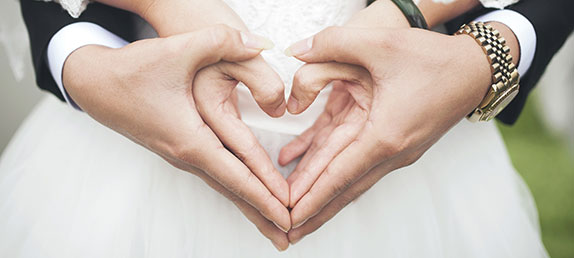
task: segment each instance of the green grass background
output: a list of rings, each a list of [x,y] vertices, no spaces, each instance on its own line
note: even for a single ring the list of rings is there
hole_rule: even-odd
[[[531,95],[524,111],[516,124],[510,127],[499,123],[499,127],[503,136],[513,163],[516,168],[528,184],[535,199],[538,208],[543,241],[551,257],[558,258],[574,258],[574,154],[569,148],[567,139],[555,135],[543,125],[538,111],[537,104]]]

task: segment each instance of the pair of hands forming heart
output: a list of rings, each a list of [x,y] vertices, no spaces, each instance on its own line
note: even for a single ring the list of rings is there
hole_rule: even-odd
[[[138,13],[152,24],[164,38],[139,41],[117,50],[94,46],[86,46],[72,53],[64,65],[63,80],[67,91],[82,109],[98,121],[156,153],[175,166],[195,174],[234,203],[278,249],[283,250],[318,228],[389,172],[414,162],[451,127],[478,105],[490,84],[490,69],[480,47],[469,37],[444,35],[433,32],[410,29],[403,16],[390,1],[376,2],[359,14],[344,27],[331,27],[289,48],[290,54],[307,63],[295,74],[292,95],[286,105],[281,80],[258,54],[269,45],[264,39],[220,25],[197,30],[206,24],[185,24],[191,12],[208,9],[205,5],[216,4],[215,9],[225,11],[220,15],[211,15],[206,18],[225,19],[245,31],[244,26],[227,6],[219,1],[179,2],[168,8],[170,1],[153,1],[155,7]],[[282,149],[279,162],[284,165],[300,156],[304,156],[287,181],[283,179],[246,125],[239,118],[233,89],[239,80],[245,83],[263,110],[271,116],[281,116],[287,107],[291,113],[300,113],[309,105],[324,86],[333,81],[333,89],[324,112],[312,127]],[[174,13],[173,22],[164,23],[165,13]],[[385,24],[385,28],[373,28],[364,24]],[[112,5],[124,1],[108,1]],[[381,16],[381,9],[390,14]],[[381,17],[390,17],[382,22]]]

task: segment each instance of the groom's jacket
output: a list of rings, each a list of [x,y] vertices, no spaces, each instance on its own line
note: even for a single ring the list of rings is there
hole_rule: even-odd
[[[139,18],[134,14],[96,3],[90,4],[86,11],[77,19],[71,18],[57,3],[32,0],[20,0],[22,13],[27,27],[31,45],[32,59],[36,76],[36,81],[39,87],[50,92],[64,102],[64,98],[49,70],[46,53],[48,43],[54,34],[67,25],[76,22],[91,22],[97,24],[128,41],[134,41],[136,34],[135,20]],[[551,59],[574,29],[574,20],[570,14],[574,7],[574,0],[523,0],[518,3],[507,8],[518,12],[530,20],[535,29],[537,36],[536,52],[532,63],[527,73],[521,76],[520,93],[497,118],[506,124],[514,124],[524,106],[528,95],[537,83]],[[467,22],[488,11],[489,9],[480,7],[448,23],[447,28],[453,33],[460,25]]]

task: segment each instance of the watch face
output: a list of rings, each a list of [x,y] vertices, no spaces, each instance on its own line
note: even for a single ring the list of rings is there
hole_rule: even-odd
[[[507,107],[510,102],[515,98],[519,91],[518,90],[518,85],[515,85],[504,94],[502,94],[493,108],[489,118],[493,118],[499,114],[503,109]]]

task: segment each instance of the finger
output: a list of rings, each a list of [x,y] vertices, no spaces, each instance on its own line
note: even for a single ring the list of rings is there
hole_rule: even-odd
[[[263,58],[259,56],[251,60],[238,63],[231,63],[227,62],[220,65],[221,71],[234,79],[243,83],[250,91],[254,99],[264,112],[273,117],[280,117],[285,113],[286,107],[284,88],[284,83],[277,73],[267,64]]]
[[[273,47],[273,43],[269,40],[260,36],[246,32],[241,32],[225,25],[216,25],[211,27],[188,33],[177,35],[167,38],[177,45],[172,48],[177,51],[181,51],[180,56],[188,61],[190,71],[195,71],[209,65],[223,60],[231,62],[236,62],[248,60],[254,58],[263,50],[269,49]]]
[[[195,174],[202,179],[212,188],[233,202],[241,211],[258,229],[264,236],[271,240],[274,245],[278,250],[282,251],[287,249],[289,244],[286,233],[281,230],[270,221],[266,219],[254,208],[246,202],[232,193],[230,192],[221,185],[201,171],[200,171]]]
[[[316,135],[320,132],[323,134],[331,131],[323,129],[332,123],[333,116],[342,112],[348,102],[350,97],[347,91],[342,89],[338,84],[334,84],[330,94],[324,111],[315,122],[312,127],[307,130],[300,136],[283,148],[280,154],[280,160],[280,164],[286,164],[290,162],[295,158],[301,155],[305,152],[305,155],[301,161],[298,166],[305,161],[307,155],[313,147],[313,144],[320,144]],[[296,170],[289,176],[288,181],[295,174]],[[320,138],[326,138],[325,136]]]
[[[234,82],[217,79],[221,71],[211,68],[201,70],[196,77],[193,88],[193,93],[197,108],[203,119],[215,133],[224,145],[232,151],[249,169],[282,204],[286,207],[289,201],[289,186],[285,180],[272,163],[267,153],[247,126],[236,114],[235,107],[229,99],[233,92]]]
[[[327,113],[323,112],[318,118],[312,126],[306,130],[300,135],[283,147],[280,152],[278,162],[281,166],[285,166],[304,153],[308,150],[317,132],[326,126],[331,122],[331,116]]]
[[[367,70],[359,66],[333,62],[319,63],[305,64],[295,73],[291,94],[288,101],[288,111],[293,114],[299,114],[308,108],[313,102],[322,89],[323,89],[331,82],[337,80],[352,82],[357,85],[361,85],[370,86],[370,75]]]
[[[282,230],[286,232],[291,228],[289,212],[285,206],[276,198],[271,193],[263,184],[245,165],[226,149],[221,146],[221,148],[207,148],[202,151],[203,155],[198,163],[202,164],[201,168],[211,177],[231,192],[244,200],[258,210],[263,216],[277,225]]]
[[[385,34],[380,30],[338,27],[333,26],[326,29],[307,39],[298,42],[290,46],[285,52],[287,56],[293,56],[302,61],[309,63],[321,63],[334,61],[336,62],[353,64],[368,67],[369,63],[368,61],[373,57],[374,49],[381,49],[376,46],[387,40],[383,41]]]
[[[377,167],[371,171],[350,187],[343,193],[327,204],[318,214],[312,217],[302,225],[288,232],[289,241],[293,244],[297,243],[305,236],[317,230],[324,224],[331,219],[350,203],[369,189],[385,175],[389,172],[382,167]]]
[[[354,140],[357,138],[358,134],[362,128],[364,124],[354,123],[346,123],[335,128],[330,134],[324,144],[320,145],[314,153],[309,156],[309,161],[301,167],[295,170],[300,174],[290,185],[290,205],[292,208],[311,187],[333,159],[342,151]]]
[[[305,236],[315,231],[325,223],[331,219],[351,202],[355,200],[374,185],[383,177],[394,170],[407,165],[419,159],[425,151],[437,141],[441,137],[432,137],[429,141],[412,151],[403,153],[387,160],[369,171],[362,177],[341,194],[328,203],[319,213],[309,219],[301,225],[289,231],[288,236],[291,243],[294,244],[301,240]]]
[[[377,155],[375,155],[376,146],[372,141],[362,138],[353,142],[333,160],[319,177],[310,189],[299,201],[293,208],[291,212],[291,220],[294,228],[300,225],[308,219],[316,214],[327,204],[345,190],[368,171],[372,167],[378,162]]]

